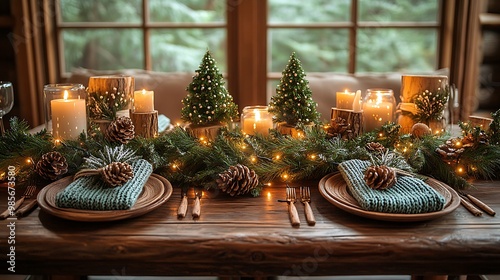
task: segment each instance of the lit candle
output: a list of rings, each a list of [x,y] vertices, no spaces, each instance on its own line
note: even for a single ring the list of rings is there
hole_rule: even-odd
[[[86,103],[84,99],[68,99],[68,91],[65,89],[63,99],[59,99],[51,100],[52,124],[52,131],[54,139],[73,139],[78,137],[80,133],[84,132],[87,128]]]
[[[376,100],[371,99],[367,100],[363,105],[363,112],[365,128],[365,131],[372,131],[377,128],[379,128],[385,123],[393,120],[393,103],[391,102],[382,101],[382,96],[380,92],[376,92]]]
[[[154,91],[146,91],[144,88],[143,90],[137,91],[134,92],[134,102],[135,112],[140,113],[154,112]]]
[[[271,114],[268,111],[266,106],[255,106],[251,107],[245,107],[242,116],[242,131],[247,134],[252,135],[258,134],[267,135],[269,134],[269,129],[273,129],[273,123]]]
[[[337,92],[336,95],[336,108],[339,109],[345,109],[352,110],[353,108],[353,104],[355,96],[355,94],[354,92],[350,92],[347,90],[343,91],[345,92]]]

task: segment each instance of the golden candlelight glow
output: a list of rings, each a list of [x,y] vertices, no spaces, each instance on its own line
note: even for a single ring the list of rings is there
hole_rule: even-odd
[[[63,99],[66,100],[68,99],[69,94],[67,90],[65,90],[63,95]]]

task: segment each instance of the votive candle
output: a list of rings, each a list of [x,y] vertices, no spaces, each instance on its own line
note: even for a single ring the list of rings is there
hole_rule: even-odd
[[[336,108],[339,109],[345,109],[352,110],[353,108],[353,104],[355,96],[355,92],[351,92],[346,89],[344,92],[337,92],[336,95]]]
[[[272,115],[268,111],[268,106],[249,106],[244,108],[241,119],[242,125],[242,131],[246,134],[251,135],[260,134],[265,136],[269,134],[269,129],[272,129],[273,127]]]
[[[55,99],[50,101],[51,105],[52,123],[52,131],[54,139],[76,139],[81,133],[86,131],[87,127],[86,104],[85,99],[68,99],[68,90],[64,90],[64,95],[62,99]]]
[[[154,91],[146,91],[144,88],[143,90],[135,91],[134,94],[134,106],[135,112],[140,113],[144,113],[153,112],[154,110]]]

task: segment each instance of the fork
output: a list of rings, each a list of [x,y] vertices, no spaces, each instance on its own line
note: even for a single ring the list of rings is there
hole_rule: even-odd
[[[20,199],[18,199],[12,207],[10,207],[2,213],[0,215],[0,219],[5,219],[13,213],[16,212],[14,211],[20,207],[18,206],[21,206],[25,200],[26,199],[31,197],[34,193],[36,189],[36,186],[32,185],[28,186],[23,194]]]
[[[294,204],[296,199],[296,195],[295,188],[289,187],[287,184],[286,191],[286,199],[288,203],[288,211],[292,226],[300,226],[300,222],[297,210]]]
[[[310,188],[308,187],[300,187],[301,201],[304,205],[305,214],[308,224],[312,226],[315,225],[316,221],[312,210],[310,204],[311,200],[310,193]]]

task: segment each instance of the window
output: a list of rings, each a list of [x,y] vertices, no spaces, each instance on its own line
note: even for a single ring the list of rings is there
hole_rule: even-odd
[[[112,69],[135,68],[167,72],[191,72],[197,69],[201,58],[207,49],[211,50],[218,62],[220,70],[227,73],[229,90],[241,108],[248,105],[264,104],[275,87],[292,51],[297,52],[306,72],[333,72],[348,73],[371,72],[428,72],[442,67],[440,53],[443,26],[441,5],[447,0],[388,0],[382,1],[360,0],[127,0],[54,0],[58,5],[56,27],[60,49],[59,70],[64,74],[76,66],[94,69]]]
[[[432,71],[438,68],[439,31],[441,26],[439,0],[389,0],[383,1],[361,0],[314,0],[308,1],[268,0],[269,10],[268,22],[269,54],[268,68],[271,72],[268,77],[272,79],[277,79],[288,60],[290,53],[294,51],[298,54],[306,72],[340,72],[347,73],[370,72],[419,72]]]
[[[112,70],[130,68],[139,68],[158,71],[169,72],[194,71],[198,66],[205,52],[208,48],[217,59],[219,67],[222,71],[226,71],[226,33],[225,0],[186,0],[182,1],[160,0],[57,0],[57,18],[56,25],[60,49],[59,66],[61,74],[69,72],[74,68],[79,67],[101,70]]]

